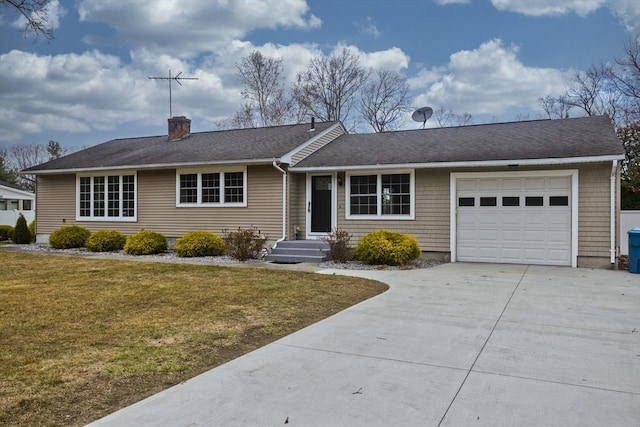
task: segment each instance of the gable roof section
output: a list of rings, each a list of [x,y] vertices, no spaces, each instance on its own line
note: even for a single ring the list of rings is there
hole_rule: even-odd
[[[193,133],[181,140],[169,141],[167,135],[135,138],[115,139],[25,170],[22,172],[35,173],[53,173],[107,169],[130,169],[176,167],[184,167],[211,164],[268,163],[293,151],[298,147],[336,124],[332,122],[315,123],[316,132],[309,132],[309,124],[304,124]]]
[[[347,169],[369,169],[375,167],[386,167],[416,165],[424,167],[443,167],[492,165],[562,163],[622,159],[624,155],[622,145],[615,133],[610,119],[605,116],[572,119],[532,121],[401,131],[372,134],[351,134],[343,135],[296,164],[291,171],[327,170],[336,168]]]

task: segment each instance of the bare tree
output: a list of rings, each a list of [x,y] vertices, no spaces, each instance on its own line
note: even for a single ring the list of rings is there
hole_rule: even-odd
[[[621,108],[621,112],[624,117],[624,123],[640,123],[640,37],[636,36],[626,43],[624,48],[625,52],[625,56],[621,59],[615,59],[617,67],[612,67],[610,71],[610,76],[614,86],[623,96],[624,101]]]
[[[450,109],[446,109],[442,106],[438,107],[440,108],[434,110],[433,117],[438,125],[440,127],[459,126],[463,126],[473,124],[473,118],[472,114],[466,112],[461,114],[457,114]]]
[[[295,102],[292,96],[288,95],[284,85],[283,62],[281,58],[270,58],[265,56],[259,51],[253,51],[248,56],[243,58],[236,65],[236,74],[239,80],[244,86],[241,95],[246,102],[239,115],[247,120],[247,113],[258,115],[256,119],[251,120],[252,125],[265,126],[279,125],[294,122],[297,118],[295,112]]]
[[[455,124],[458,126],[465,126],[473,124],[473,118],[472,114],[465,112],[464,113],[455,115]]]
[[[403,115],[410,110],[408,103],[408,92],[409,88],[405,78],[401,76],[396,72],[385,70],[377,72],[372,80],[365,84],[361,91],[360,101],[357,108],[362,115],[365,121],[373,128],[375,132],[383,132],[389,130],[393,130],[398,128]]]
[[[11,151],[12,162],[15,170],[20,171],[58,158],[67,153],[67,149],[61,146],[59,142],[55,141],[50,141],[46,144],[37,145],[17,146],[13,147]],[[31,174],[23,174],[18,177],[18,183],[29,190],[35,190],[35,176]]]
[[[569,117],[569,111],[571,107],[567,101],[565,95],[561,95],[557,97],[554,97],[549,95],[547,96],[538,98],[538,101],[542,108],[545,112],[549,119],[561,119]]]
[[[346,47],[340,51],[329,56],[321,55],[311,59],[306,71],[298,74],[296,83],[294,87],[294,95],[299,104],[320,120],[327,121],[339,121],[346,122],[360,89],[367,81],[369,71],[360,65],[358,57]]]
[[[4,8],[13,8],[25,18],[25,25],[23,30],[24,34],[33,33],[37,37],[41,36],[48,40],[55,38],[54,29],[50,24],[49,7],[50,0],[0,0],[0,5]]]

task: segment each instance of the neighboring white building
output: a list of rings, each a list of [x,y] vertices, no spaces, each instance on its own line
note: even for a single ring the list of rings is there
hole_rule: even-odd
[[[16,185],[0,180],[0,225],[6,225],[15,226],[20,214],[24,216],[28,224],[35,219],[35,194],[25,190]]]

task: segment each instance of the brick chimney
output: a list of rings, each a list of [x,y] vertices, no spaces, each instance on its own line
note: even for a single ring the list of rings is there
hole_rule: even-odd
[[[190,126],[191,120],[183,116],[175,116],[168,119],[168,139],[171,141],[175,140],[179,140],[189,136],[190,132]]]

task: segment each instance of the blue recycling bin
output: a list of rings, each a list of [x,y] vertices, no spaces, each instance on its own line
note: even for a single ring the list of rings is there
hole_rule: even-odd
[[[629,273],[640,274],[640,228],[634,228],[628,231],[629,241]]]

